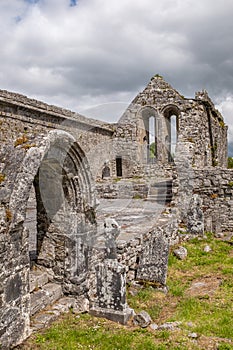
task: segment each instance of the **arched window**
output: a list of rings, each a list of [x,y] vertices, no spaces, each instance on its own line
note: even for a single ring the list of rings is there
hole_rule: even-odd
[[[142,111],[142,116],[144,124],[145,130],[143,138],[143,144],[145,145],[146,149],[146,153],[147,161],[148,163],[152,163],[156,161],[157,157],[157,149],[158,129],[158,125],[157,127],[158,122],[156,114],[156,112],[153,108],[149,107],[145,107]]]
[[[168,106],[164,111],[165,120],[166,122],[165,141],[166,157],[168,162],[173,162],[174,160],[176,150],[176,146],[178,137],[179,127],[179,111],[177,107],[175,106]]]
[[[175,115],[171,115],[170,119],[171,137],[170,154],[170,161],[173,161],[175,154],[177,141],[178,127],[178,117]]]

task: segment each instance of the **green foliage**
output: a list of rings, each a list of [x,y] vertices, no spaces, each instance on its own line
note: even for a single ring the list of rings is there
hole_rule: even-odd
[[[222,129],[226,128],[225,127],[225,125],[224,121],[220,120],[222,121],[219,121],[219,124]]]
[[[186,299],[180,303],[177,314],[181,320],[187,321],[191,321],[195,323],[193,330],[199,334],[203,334],[207,336],[216,336],[225,338],[229,338],[232,336],[233,328],[231,324],[232,315],[232,311],[230,309],[230,304],[228,304],[228,308],[226,307],[227,305],[212,305],[208,299],[203,299],[199,300],[196,298],[189,298],[191,299]]]
[[[166,340],[169,339],[170,335],[170,332],[167,330],[163,330],[158,332],[157,331],[156,337],[160,339]]]
[[[218,350],[233,350],[233,345],[232,345],[225,343],[220,343],[218,347]]]
[[[206,336],[214,336],[226,338],[231,338],[233,331],[233,326],[231,320],[233,316],[231,292],[233,286],[232,277],[232,266],[233,260],[232,253],[232,246],[226,242],[215,239],[211,233],[206,233],[207,238],[203,240],[194,239],[184,244],[188,251],[188,258],[185,260],[179,260],[171,255],[169,259],[170,272],[168,280],[168,284],[170,287],[170,292],[177,297],[182,297],[179,301],[174,318],[184,322],[184,324],[191,321],[195,324],[193,331]],[[186,292],[192,281],[210,275],[217,276],[223,281],[221,285],[215,293],[213,298],[213,295],[191,296]],[[208,253],[204,253],[204,248],[207,243],[211,246],[212,251]],[[185,275],[189,277],[184,280]]]
[[[42,334],[37,335],[35,339],[37,346],[36,348],[45,350],[65,350],[63,349],[72,350],[80,349],[117,350],[129,350],[133,349],[140,350],[148,349],[149,350],[156,350],[163,349],[160,345],[155,343],[153,335],[147,329],[136,329],[130,332],[125,328],[116,324],[112,329],[108,322],[102,319],[97,319],[87,315],[83,315],[78,319],[70,315],[62,321],[55,324],[49,329]],[[160,335],[160,339],[167,339],[169,336],[168,332],[163,331]],[[164,349],[168,349],[165,346]]]
[[[122,180],[120,177],[116,177],[118,178],[115,178],[112,180],[116,183]]]
[[[151,80],[154,78],[163,78],[163,76],[157,73],[157,74],[154,75]]]
[[[180,281],[175,278],[175,279],[170,278],[168,283],[169,291],[172,295],[178,297],[182,297],[184,293],[186,286],[186,284],[184,284]]]
[[[138,312],[142,310],[142,309],[148,312],[153,320],[155,320],[159,316],[161,309],[161,307],[159,303],[155,303],[154,300],[156,300],[158,295],[158,291],[151,286],[147,285],[149,286],[144,286],[138,293],[136,296],[131,296],[129,293],[128,298],[128,302],[130,306],[131,307],[136,311]]]
[[[150,158],[154,158],[156,156],[157,150],[157,143],[156,145],[154,141],[153,143],[151,143],[149,148],[150,154],[149,153]]]
[[[228,167],[229,169],[233,169],[233,157],[228,157]]]
[[[133,199],[142,199],[143,198],[142,195],[141,195],[138,193],[136,193],[133,197]]]

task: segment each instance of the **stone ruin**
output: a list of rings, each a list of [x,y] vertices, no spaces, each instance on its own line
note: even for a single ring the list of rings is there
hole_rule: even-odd
[[[233,231],[233,172],[227,168],[227,128],[221,115],[215,108],[206,91],[196,93],[195,98],[185,98],[159,76],[154,76],[143,92],[139,93],[116,124],[110,124],[87,118],[79,114],[6,91],[0,91],[0,131],[1,135],[0,166],[0,341],[1,349],[8,349],[22,342],[32,331],[38,312],[59,300],[73,307],[83,308],[94,315],[106,317],[125,324],[132,314],[132,310],[128,307],[126,299],[126,283],[134,281],[149,281],[158,286],[166,286],[167,263],[170,246],[178,242],[184,232],[202,236],[205,231],[219,232]]]

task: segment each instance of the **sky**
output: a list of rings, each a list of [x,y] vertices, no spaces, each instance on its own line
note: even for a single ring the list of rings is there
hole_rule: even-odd
[[[194,97],[196,91],[206,89],[229,126],[229,141],[233,153],[233,0],[64,0],[0,0],[0,39],[1,51],[0,88],[21,93],[40,100],[79,112],[87,116],[112,122],[116,122],[131,101],[147,84],[152,76],[159,74],[185,97]]]

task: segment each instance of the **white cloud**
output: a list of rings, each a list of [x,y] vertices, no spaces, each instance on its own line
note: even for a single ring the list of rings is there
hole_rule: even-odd
[[[228,126],[228,140],[233,143],[233,96],[228,96],[223,100],[216,106],[224,117],[224,120],[225,122]]]
[[[233,0],[198,0],[194,2],[190,0],[120,0],[116,1],[102,0],[79,0],[76,6],[70,7],[70,0],[40,0],[33,5],[24,0],[0,0],[0,23],[1,67],[0,74],[1,88],[20,92],[39,99],[79,111],[101,104],[120,102],[128,104],[137,92],[143,88],[154,74],[159,73],[184,95],[192,97],[195,91],[205,88],[216,102],[218,97],[223,101],[226,95],[233,96],[233,20]],[[119,103],[113,110],[114,118],[119,112]],[[109,104],[105,114],[111,120]],[[102,108],[97,107],[98,113],[104,113]]]

